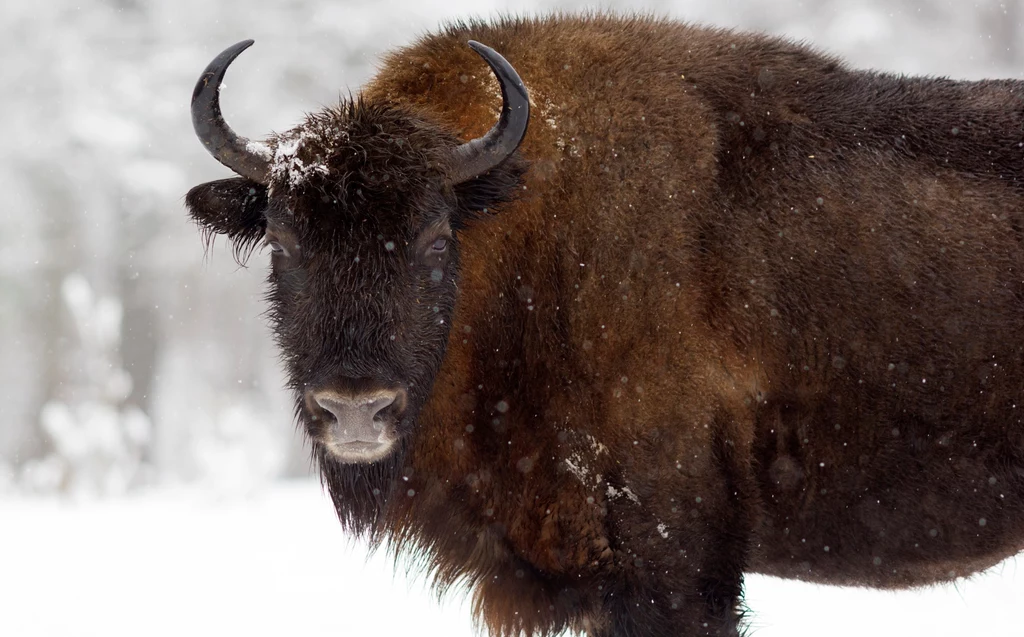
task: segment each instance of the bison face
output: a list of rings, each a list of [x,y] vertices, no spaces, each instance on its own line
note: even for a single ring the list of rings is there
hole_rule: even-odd
[[[433,189],[394,198],[356,187],[368,196],[364,201],[349,203],[335,197],[326,203],[317,195],[286,201],[271,197],[266,217],[265,242],[272,262],[268,298],[274,331],[299,402],[299,410],[309,436],[326,456],[338,462],[369,463],[382,459],[399,447],[396,443],[412,431],[415,416],[427,396],[444,354],[455,301],[458,270],[458,246],[452,222],[459,210],[454,200]]]
[[[217,158],[244,176],[193,187],[185,200],[192,216],[209,233],[227,234],[243,258],[257,245],[264,244],[272,265],[268,281],[269,314],[297,400],[297,410],[321,462],[327,465],[371,464],[393,456],[411,432],[443,359],[456,300],[459,257],[459,231],[475,218],[514,196],[525,168],[515,151],[525,132],[528,103],[520,80],[505,60],[482,45],[475,46],[499,76],[505,101],[501,119],[485,137],[461,145],[453,134],[410,111],[391,105],[352,101],[311,116],[295,130],[253,143],[232,133],[221,117],[216,92],[227,65],[250,43],[240,43],[217,58],[201,78],[193,98],[193,119],[198,135]]]

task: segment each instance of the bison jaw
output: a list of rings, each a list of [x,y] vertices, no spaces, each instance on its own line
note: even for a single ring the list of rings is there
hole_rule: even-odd
[[[315,407],[314,414],[324,425],[315,436],[316,440],[335,460],[343,463],[366,464],[375,462],[388,456],[395,450],[398,433],[392,417],[388,415],[396,406],[401,409],[405,401],[404,392],[389,390],[382,390],[371,393],[352,394],[329,391],[312,392],[307,398],[307,405]]]

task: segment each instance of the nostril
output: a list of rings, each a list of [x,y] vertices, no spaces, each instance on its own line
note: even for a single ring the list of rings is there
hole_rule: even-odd
[[[315,421],[325,419],[331,414],[314,396],[307,394],[305,401],[306,408],[311,417]]]
[[[372,420],[375,422],[379,422],[382,420],[386,410],[395,402],[396,396],[393,392],[388,395],[382,396],[366,405],[366,409],[372,416]]]
[[[313,412],[313,419],[329,424],[337,421],[337,418],[333,412],[319,404],[318,406]]]

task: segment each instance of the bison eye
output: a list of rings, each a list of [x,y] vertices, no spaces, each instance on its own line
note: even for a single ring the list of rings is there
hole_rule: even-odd
[[[436,252],[442,252],[446,250],[448,242],[446,238],[442,237],[435,240],[432,244],[431,249]]]
[[[272,260],[275,265],[284,265],[286,261],[291,261],[293,257],[297,254],[298,245],[293,243],[286,239],[282,240],[275,238],[267,238],[264,245],[270,249]]]

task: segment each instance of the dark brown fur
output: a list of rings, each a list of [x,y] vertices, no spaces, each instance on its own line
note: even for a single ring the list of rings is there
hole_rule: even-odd
[[[735,635],[745,571],[827,583],[901,588],[965,576],[1024,549],[1024,106],[1024,82],[965,82],[852,71],[835,59],[782,40],[654,20],[595,16],[458,25],[392,54],[361,97],[368,104],[387,104],[437,125],[442,147],[487,131],[501,103],[493,79],[464,42],[476,38],[509,59],[529,88],[534,112],[521,154],[530,164],[516,201],[458,227],[458,288],[447,346],[399,463],[375,478],[384,491],[352,517],[397,549],[418,554],[442,590],[463,578],[473,585],[478,615],[495,635],[550,634],[567,627],[600,636]],[[469,211],[507,198],[521,167],[448,197]],[[341,510],[367,486],[327,462],[325,480]],[[190,195],[190,207],[207,226],[200,197]]]

